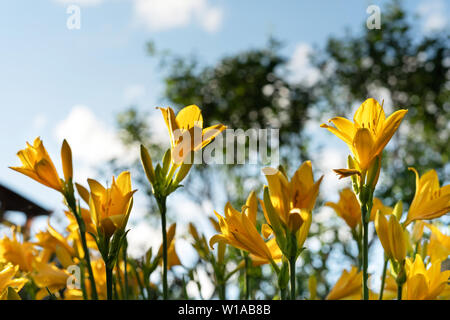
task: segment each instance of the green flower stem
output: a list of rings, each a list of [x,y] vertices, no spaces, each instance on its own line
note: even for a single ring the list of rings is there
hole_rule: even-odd
[[[245,299],[248,300],[249,300],[250,296],[249,273],[249,260],[248,253],[246,252],[244,252],[245,266]]]
[[[397,296],[397,300],[402,300],[402,290],[403,286],[402,285],[398,285]]]
[[[147,299],[143,285],[138,272],[136,268],[133,264],[130,263],[131,267],[134,272],[140,291],[143,300]]]
[[[124,299],[127,300],[128,300],[129,296],[128,295],[128,282],[127,263],[127,249],[128,243],[127,245],[127,241],[125,238],[122,249],[123,254],[124,266],[124,280],[125,294]]]
[[[218,291],[219,299],[221,300],[225,300],[226,298],[226,292],[225,290],[226,286],[224,282],[223,281],[220,281],[219,285],[218,283]]]
[[[118,262],[116,265],[116,278],[118,283],[120,287],[121,300],[122,299],[124,299],[125,295],[125,289],[122,281],[122,277],[120,275],[120,266]]]
[[[296,266],[296,257],[294,256],[289,259],[290,273],[290,282],[291,286],[290,297],[291,300],[295,300],[296,298]]]
[[[156,198],[160,212],[161,216],[162,229],[163,255],[163,299],[166,300],[168,299],[168,294],[167,271],[167,245],[166,222],[166,197],[165,196]]]
[[[388,262],[389,261],[385,256],[383,271],[382,276],[382,280],[380,289],[379,300],[382,300],[383,296],[384,289],[385,285],[386,274]]]
[[[90,282],[91,284],[91,292],[93,300],[98,300],[98,296],[96,286],[95,280],[92,269],[89,250],[87,246],[86,235],[86,227],[84,222],[81,216],[81,212],[78,212],[77,208],[73,194],[70,196],[66,196],[66,200],[68,204],[69,208],[76,219],[77,223],[79,227],[80,237],[82,245],[87,268]]]
[[[233,275],[240,270],[240,267],[239,266],[237,267],[227,274],[224,280],[224,282],[227,282],[232,275]]]
[[[366,203],[362,203],[361,208],[362,213],[363,235],[363,244],[362,248],[363,250],[362,254],[363,270],[363,299],[365,300],[369,300],[369,292],[367,283],[368,281],[368,221],[366,221],[367,209],[367,205]]]
[[[280,269],[274,261],[273,259],[270,259],[270,263],[275,272],[276,272],[276,273],[278,277],[280,273]],[[281,288],[279,288],[280,290],[280,299],[283,300],[285,296],[285,290]]]
[[[88,300],[87,291],[86,293],[85,278],[84,267],[83,262],[80,262],[79,265],[80,268],[81,288],[83,296],[83,300]]]
[[[115,276],[113,274],[113,286],[114,300],[120,300],[119,295],[117,287],[117,280]]]
[[[112,277],[113,269],[109,266],[107,264],[106,269],[106,275],[107,293],[107,300],[112,300],[113,288],[113,275]]]

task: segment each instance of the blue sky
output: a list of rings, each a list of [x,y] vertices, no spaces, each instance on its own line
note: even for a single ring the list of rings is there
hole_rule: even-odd
[[[281,1],[195,0],[33,0],[0,1],[0,133],[1,137],[0,181],[50,209],[61,210],[60,195],[7,168],[19,164],[16,152],[37,136],[41,136],[49,152],[59,167],[59,149],[63,138],[68,138],[73,148],[76,173],[82,181],[88,176],[98,177],[92,167],[100,164],[111,156],[121,155],[124,151],[115,138],[114,121],[117,113],[133,103],[157,116],[154,107],[165,103],[160,71],[156,60],[149,57],[145,49],[146,41],[153,40],[159,49],[167,49],[181,55],[195,53],[206,63],[213,63],[222,57],[253,47],[262,47],[271,34],[284,42],[284,54],[291,59],[293,72],[305,77],[311,76],[310,67],[305,60],[304,52],[311,52],[314,46],[322,46],[330,35],[343,35],[346,27],[358,33],[367,18],[366,8],[371,4],[384,5],[387,1],[342,0],[304,1],[285,0]],[[424,14],[416,23],[418,32],[428,32],[446,26],[450,4],[441,0],[405,0],[408,12]],[[81,29],[71,31],[65,26],[69,15],[65,12],[70,4],[79,5],[81,12]],[[164,128],[155,122],[155,130],[161,133],[161,141],[166,139]]]
[[[162,27],[150,27],[144,22],[145,12],[140,15],[136,13],[139,0],[76,0],[72,1],[54,0],[24,1],[1,1],[0,8],[0,38],[2,42],[0,53],[1,68],[0,79],[0,126],[2,155],[0,159],[0,181],[17,189],[34,199],[42,198],[41,188],[34,188],[28,180],[9,170],[7,166],[17,164],[15,153],[36,136],[41,136],[50,152],[56,155],[61,142],[54,129],[66,119],[75,106],[82,105],[89,109],[95,117],[112,130],[115,114],[133,102],[143,109],[150,109],[165,102],[162,95],[161,75],[155,61],[146,54],[145,45],[148,40],[153,40],[159,48],[182,54],[197,53],[205,62],[212,63],[221,57],[252,47],[265,45],[268,35],[274,35],[285,43],[285,53],[288,57],[294,54],[297,45],[322,46],[330,34],[342,35],[346,27],[358,31],[367,17],[366,8],[372,1],[353,0],[349,1],[235,1],[189,0],[192,8],[185,4],[188,20],[178,25],[169,21],[178,20],[176,15],[160,18]],[[81,10],[81,30],[70,30],[66,28],[67,8],[72,3],[79,3]],[[206,20],[210,11],[221,13],[209,29],[200,22]],[[412,0],[407,2],[409,11],[414,12],[425,2]],[[39,202],[52,206],[55,197],[50,195]],[[170,4],[176,8],[176,1],[165,1]],[[375,1],[381,5],[387,1]]]

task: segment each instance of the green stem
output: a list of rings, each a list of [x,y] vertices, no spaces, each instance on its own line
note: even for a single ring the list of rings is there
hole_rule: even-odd
[[[270,262],[272,267],[275,271],[277,275],[277,277],[278,277],[280,273],[280,269],[277,265],[273,259],[270,259]],[[280,299],[283,300],[284,300],[285,294],[285,289],[280,288]]]
[[[226,295],[225,294],[225,283],[222,281],[221,280],[218,286],[218,291],[219,299],[221,300],[225,300]]]
[[[276,263],[275,263],[273,259],[270,259],[270,262],[272,267],[275,271],[277,275],[280,273],[280,270]]]
[[[383,296],[384,288],[385,284],[386,274],[388,262],[389,261],[385,256],[383,271],[382,276],[382,280],[380,289],[379,300],[382,300]]]
[[[106,275],[107,293],[107,300],[112,300],[113,288],[113,280],[112,276],[113,270],[108,266],[106,266]]]
[[[362,256],[363,264],[363,299],[365,300],[369,300],[369,292],[367,283],[368,281],[368,221],[366,221],[367,209],[367,205],[368,204],[364,203],[361,206],[362,213],[363,235],[363,247],[362,245],[363,252]]]
[[[166,300],[168,299],[168,295],[167,272],[167,245],[166,222],[166,197],[160,197],[162,198],[157,198],[157,201],[161,215],[162,230],[163,254],[163,299]]]
[[[289,259],[290,273],[290,281],[291,287],[290,298],[291,300],[295,300],[296,298],[296,276],[295,271],[296,273],[296,269],[295,264],[296,266],[296,260],[295,256],[294,256]]]
[[[132,268],[133,272],[134,270],[135,275],[140,291],[143,300],[147,299],[143,285],[138,272],[136,268],[133,264],[131,264]]]
[[[125,292],[124,290],[124,286],[122,280],[122,278],[120,274],[120,267],[119,260],[116,264],[116,278],[118,283],[120,287],[121,293],[121,298],[124,299]]]
[[[124,269],[124,280],[125,294],[124,299],[127,300],[128,300],[128,282],[127,263],[127,241],[125,238],[123,246],[123,251]]]
[[[81,288],[84,300],[88,300],[87,291],[86,293],[85,278],[85,273],[83,263],[82,261],[79,265],[80,267]]]
[[[245,265],[245,299],[248,300],[249,300],[250,295],[249,276],[248,267],[249,269],[249,260],[248,253],[246,252],[244,253]]]
[[[119,300],[119,296],[117,288],[117,283],[116,278],[113,274],[113,286],[114,300]]]
[[[397,300],[402,300],[402,287],[403,287],[402,285],[398,285],[397,296]]]
[[[74,201],[69,201],[70,199],[66,197],[70,209],[74,215],[78,224],[80,233],[80,237],[86,262],[89,278],[91,285],[91,292],[93,300],[98,300],[98,295],[97,293],[95,280],[92,269],[89,250],[87,246],[86,236],[85,231],[86,229],[85,224],[81,216],[81,213],[78,212],[76,205]]]
[[[358,271],[360,271],[362,267],[362,225],[358,225],[358,230],[355,232],[357,236],[356,238],[358,250]]]

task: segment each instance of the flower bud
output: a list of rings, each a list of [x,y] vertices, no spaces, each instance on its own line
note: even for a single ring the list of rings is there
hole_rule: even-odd
[[[141,161],[147,178],[152,185],[154,185],[156,180],[155,175],[154,169],[152,164],[152,160],[148,151],[145,147],[146,146],[141,145],[140,147],[141,157]]]

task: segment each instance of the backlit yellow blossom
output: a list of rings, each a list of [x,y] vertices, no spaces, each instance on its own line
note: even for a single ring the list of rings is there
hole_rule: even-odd
[[[439,260],[443,261],[447,259],[450,254],[450,236],[443,234],[436,226],[427,223],[426,226],[431,230],[431,234],[429,242],[427,246],[427,255],[430,256],[431,260]]]
[[[215,213],[219,221],[220,230],[221,234],[214,235],[210,240],[210,246],[213,247],[215,243],[223,243],[228,244],[234,247],[248,252],[258,258],[269,261],[274,259],[271,252],[266,243],[256,229],[255,221],[253,219],[253,213],[245,205],[243,208],[242,213],[234,209],[228,201],[225,207],[225,217],[223,217],[215,211]]]
[[[319,189],[323,176],[316,181],[314,181],[311,162],[306,160],[297,170],[290,182],[285,175],[279,170],[271,168],[264,168],[263,171],[267,179],[271,205],[274,209],[276,213],[276,217],[272,217],[272,219],[278,219],[280,223],[288,228],[295,233],[298,240],[298,246],[300,249],[307,236],[311,222],[311,212],[315,204]],[[272,226],[279,223],[276,221],[272,221],[267,210],[267,205],[262,203],[264,213],[267,221]]]
[[[354,156],[357,163],[359,171],[364,172],[369,168],[376,156],[380,155],[398,128],[408,110],[403,109],[395,112],[387,118],[386,117],[382,106],[372,97],[363,102],[356,112],[353,118],[353,122],[343,117],[336,117],[329,120],[334,126],[322,124],[321,127],[326,128],[346,143]]]
[[[407,300],[431,300],[435,299],[443,292],[447,285],[448,280],[450,276],[450,270],[445,271],[441,271],[441,261],[439,260],[432,261],[427,270],[420,255],[415,255],[414,263],[411,258],[406,259],[407,280],[406,284],[407,288],[406,297]]]
[[[92,220],[97,229],[104,233],[107,237],[111,237],[117,229],[125,228],[127,223],[132,206],[132,199],[133,195],[136,190],[132,191],[130,172],[125,171],[118,176],[117,181],[113,176],[111,188],[105,188],[98,182],[92,179],[87,179],[90,187],[90,199],[89,203]]]
[[[334,209],[339,216],[344,219],[347,224],[351,229],[356,229],[357,225],[361,223],[361,210],[360,205],[356,196],[352,190],[348,188],[344,188],[340,193],[340,197],[338,203],[328,202],[324,204]]]
[[[361,270],[359,273],[357,268],[353,266],[350,271],[344,270],[343,271],[341,276],[325,299],[328,300],[357,300],[361,299],[362,285],[362,279],[363,275]]]
[[[276,263],[277,263],[281,262],[282,258],[282,252],[277,243],[275,237],[274,237],[265,242],[271,254],[272,260]],[[252,265],[255,266],[259,266],[261,265],[270,263],[269,259],[254,255],[255,254],[250,254],[249,256],[252,261]]]
[[[49,294],[46,288],[53,294],[56,296],[60,296],[58,291],[65,288],[67,284],[67,279],[70,275],[66,270],[58,268],[54,263],[49,263],[38,261],[34,262],[34,269],[32,275],[34,282],[40,289],[36,295],[36,299],[40,300],[44,298],[49,295]]]
[[[59,176],[55,167],[40,138],[38,136],[31,145],[27,142],[27,147],[17,153],[22,165],[21,167],[9,167],[12,169],[26,175],[42,184],[61,192],[63,192],[64,183]],[[72,158],[70,148],[65,139],[64,140],[61,153],[64,176],[68,179],[72,177]]]
[[[437,218],[449,212],[450,210],[450,185],[440,187],[438,177],[435,170],[431,170],[420,177],[416,169],[412,168],[408,168],[416,174],[416,189],[414,198],[409,209],[405,224],[406,225],[416,220],[427,220]]]
[[[5,265],[0,265],[0,300],[8,299],[8,288],[12,288],[15,292],[19,292],[22,288],[28,281],[26,278],[15,277],[19,270],[19,266],[14,266],[9,263]]]
[[[19,266],[20,270],[25,272],[29,272],[33,270],[33,261],[37,258],[38,254],[37,250],[34,244],[30,242],[20,242],[17,238],[17,233],[13,228],[11,239],[5,236],[4,238],[0,240],[0,262],[9,262],[15,265]]]
[[[384,249],[384,251],[387,257],[394,259],[399,262],[401,262],[406,258],[407,243],[408,233],[401,225],[398,221],[396,215],[390,215],[388,222],[384,215],[378,212],[376,216],[375,222],[375,226],[377,234]]]
[[[208,127],[203,130],[203,119],[200,108],[195,105],[189,105],[180,110],[176,116],[172,108],[159,108],[161,111],[169,132],[172,152],[172,161],[176,164],[181,164],[190,153],[192,151],[197,151],[201,149],[209,143],[227,127],[221,124]]]
[[[344,219],[347,224],[351,229],[355,229],[361,222],[361,208],[358,200],[354,192],[349,188],[344,188],[340,193],[340,198],[337,203],[329,202],[324,204],[334,209],[339,216]],[[393,209],[390,207],[384,205],[380,199],[374,197],[373,204],[370,216],[370,220],[372,221],[375,219],[375,215],[378,210],[384,215],[391,214]]]
[[[69,244],[67,239],[57,231],[48,223],[48,227],[46,231],[42,231],[36,234],[37,241],[35,244],[43,248],[45,253],[42,260],[47,260],[53,253],[61,254],[61,256],[66,257],[66,256],[73,257],[75,256],[75,251],[73,247]],[[62,249],[65,253],[61,253]]]

